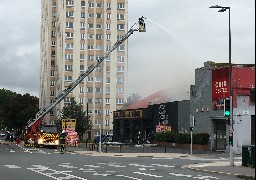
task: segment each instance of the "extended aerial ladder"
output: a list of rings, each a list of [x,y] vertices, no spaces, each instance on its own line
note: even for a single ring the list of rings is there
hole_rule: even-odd
[[[144,19],[146,18],[142,16],[143,17],[139,18],[138,23],[138,28],[133,28],[137,23],[135,23],[125,35],[113,45],[109,51],[105,52],[103,56],[98,60],[90,66],[88,67],[87,71],[86,71],[83,73],[65,89],[49,103],[49,105],[44,108],[43,108],[31,119],[27,122],[27,129],[30,129],[30,132],[36,132],[36,128],[38,125],[42,120],[47,113],[48,113],[59,103],[80,83],[82,82],[85,77],[86,77],[97,67],[109,56],[111,52],[115,50],[120,45],[131,35],[132,35],[134,31],[145,32],[146,32]]]

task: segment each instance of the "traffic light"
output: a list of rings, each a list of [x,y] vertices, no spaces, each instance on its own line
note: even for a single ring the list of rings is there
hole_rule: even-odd
[[[233,136],[229,136],[229,145],[233,146]]]
[[[231,103],[230,99],[225,99],[224,102],[224,116],[229,118],[231,114],[231,106],[230,101]]]
[[[194,127],[190,127],[190,131],[193,131]]]

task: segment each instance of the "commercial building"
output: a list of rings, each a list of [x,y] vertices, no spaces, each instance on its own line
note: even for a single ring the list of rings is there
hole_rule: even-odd
[[[41,24],[41,65],[40,88],[39,101],[40,99],[40,108],[47,106],[52,100],[75,80],[82,73],[108,50],[120,38],[128,31],[128,0],[41,0],[42,11]],[[100,126],[103,134],[112,134],[113,111],[122,107],[124,102],[127,98],[127,53],[128,47],[126,41],[117,48],[117,50],[113,51],[109,57],[87,77],[60,103],[43,119],[47,124],[55,124],[56,120],[61,118],[61,110],[65,104],[70,102],[70,97],[75,97],[76,101],[82,105],[84,110],[88,110],[88,114],[93,124],[93,130],[87,134],[89,139],[99,135]]]
[[[229,67],[227,63],[217,63],[208,61],[204,63],[204,67],[198,68],[195,71],[195,85],[190,86],[190,109],[191,115],[195,117],[196,121],[196,125],[194,129],[194,133],[208,133],[210,137],[209,149],[214,150],[221,150],[228,151],[229,143],[229,126],[228,120],[224,115],[224,99],[225,99],[230,97],[229,90]],[[232,105],[233,109],[233,132],[233,145],[235,153],[242,153],[242,145],[248,145],[255,144],[255,65],[251,64],[245,65],[232,64],[232,97],[233,101]]]
[[[190,106],[189,100],[169,102],[171,98],[171,92],[168,88],[164,90],[161,90],[145,98],[130,106],[125,110],[119,110],[114,112],[114,140],[121,142],[137,144],[146,143],[152,142],[153,138],[153,134],[157,132],[167,131],[180,132],[189,132]]]

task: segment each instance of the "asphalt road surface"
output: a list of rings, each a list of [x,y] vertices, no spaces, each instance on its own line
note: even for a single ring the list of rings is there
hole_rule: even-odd
[[[142,157],[137,158],[117,157],[95,157],[88,155],[81,155],[71,152],[66,152],[61,155],[58,149],[45,148],[23,147],[25,146],[14,144],[0,144],[0,180],[47,180],[56,179],[63,180],[61,179],[94,180],[102,179],[111,180],[127,179],[140,180],[156,180],[154,179],[164,180],[168,179],[175,180],[190,180],[194,179],[209,180],[213,180],[217,179],[222,180],[231,180],[236,178],[230,176],[210,174],[202,172],[196,172],[181,167],[182,165],[206,162],[211,162],[211,159],[205,159],[173,158],[164,158]]]

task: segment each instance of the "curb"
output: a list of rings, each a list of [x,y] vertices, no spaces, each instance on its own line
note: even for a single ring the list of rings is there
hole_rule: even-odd
[[[192,167],[181,166],[181,168],[189,169],[194,171],[205,172],[213,174],[225,175],[235,177],[240,179],[251,180],[255,180],[255,177],[251,176],[241,175],[237,173],[235,174],[223,172],[218,171],[214,171],[202,169],[200,169]]]

